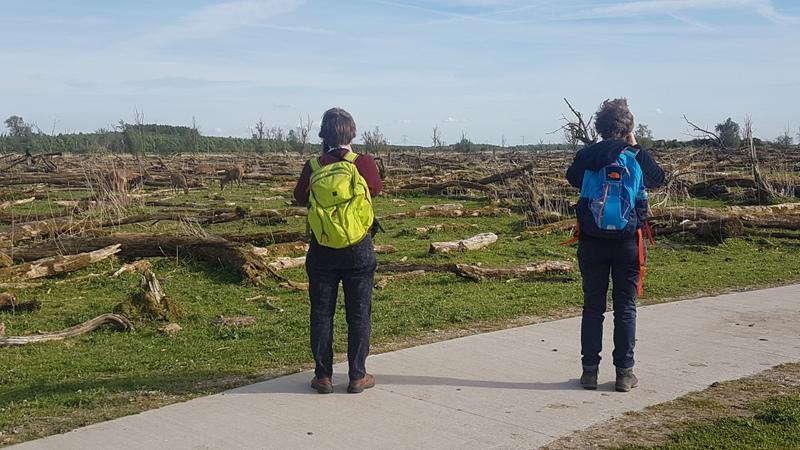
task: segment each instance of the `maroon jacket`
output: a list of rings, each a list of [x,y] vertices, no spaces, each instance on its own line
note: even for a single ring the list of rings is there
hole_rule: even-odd
[[[382,188],[382,183],[376,163],[372,156],[360,154],[354,163],[359,172],[364,178],[369,188],[372,197],[378,196],[381,192]],[[311,174],[311,169],[308,160],[304,166],[297,184],[294,189],[294,197],[298,205],[304,205],[308,204],[309,198],[309,186]],[[341,161],[344,155],[349,152],[345,149],[339,149],[329,153],[324,154],[318,157],[319,161],[322,166]]]

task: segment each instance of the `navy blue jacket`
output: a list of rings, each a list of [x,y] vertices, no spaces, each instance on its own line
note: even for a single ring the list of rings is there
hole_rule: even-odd
[[[597,171],[614,162],[622,150],[630,146],[626,141],[618,140],[605,140],[596,144],[583,148],[576,153],[573,163],[567,171],[566,178],[572,186],[581,189],[586,170]],[[636,214],[628,230],[608,231],[598,229],[589,211],[588,200],[581,198],[576,206],[576,211],[581,227],[581,233],[580,238],[629,239],[635,236],[635,230],[643,225],[647,218],[647,206],[646,201],[636,205]],[[636,158],[642,170],[645,187],[649,189],[660,187],[665,181],[665,174],[663,170],[646,150],[637,145],[638,152]]]
[[[577,151],[573,162],[567,171],[566,178],[572,186],[581,189],[583,181],[583,176],[586,170],[598,171],[616,160],[620,152],[629,145],[626,141],[618,140],[605,140]],[[635,149],[639,150],[636,159],[643,171],[645,187],[649,189],[657,188],[663,185],[665,181],[665,174],[663,170],[646,150],[637,145]]]

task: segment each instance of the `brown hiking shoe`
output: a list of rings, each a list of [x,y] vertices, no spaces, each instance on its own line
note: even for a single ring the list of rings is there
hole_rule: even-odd
[[[315,377],[311,383],[311,387],[316,390],[320,394],[329,394],[333,392],[333,387],[331,378],[319,378]]]
[[[375,381],[373,375],[367,373],[363,378],[356,380],[351,380],[347,389],[348,393],[360,393],[367,389],[371,388],[375,386]]]

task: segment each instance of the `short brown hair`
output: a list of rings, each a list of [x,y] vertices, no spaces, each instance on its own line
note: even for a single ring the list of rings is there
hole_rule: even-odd
[[[318,136],[323,139],[324,149],[327,150],[350,144],[356,136],[357,132],[355,121],[350,113],[341,108],[335,107],[326,111],[323,116],[320,131]]]
[[[634,127],[634,118],[629,109],[626,97],[612,100],[609,99],[605,100],[598,110],[595,116],[595,128],[603,139],[623,139],[633,131]]]

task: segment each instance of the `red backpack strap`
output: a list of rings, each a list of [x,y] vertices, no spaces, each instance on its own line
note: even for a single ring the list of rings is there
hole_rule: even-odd
[[[567,246],[572,245],[578,242],[579,241],[580,233],[580,224],[577,220],[573,232],[573,236],[568,240],[558,245],[564,246]]]
[[[642,229],[637,229],[638,252],[639,270],[639,274],[637,286],[637,296],[642,296],[644,293],[644,283],[646,271],[646,249]]]

